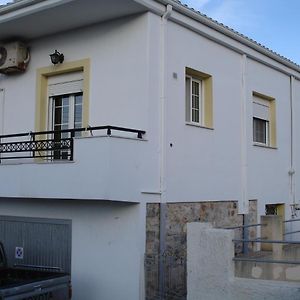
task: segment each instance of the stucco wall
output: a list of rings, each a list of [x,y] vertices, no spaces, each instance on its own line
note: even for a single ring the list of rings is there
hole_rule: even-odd
[[[140,217],[143,213],[143,208],[139,205],[133,205],[108,202],[91,202],[52,200],[34,200],[0,199],[0,206],[1,215],[29,217],[68,219],[72,221],[72,245],[71,272],[73,292],[73,300],[87,299],[92,300],[110,300],[115,299],[138,300],[143,298],[143,274],[142,269],[144,257],[144,223]]]
[[[246,300],[279,299],[277,300],[288,299],[299,299],[300,295],[299,284],[287,282],[280,282],[246,279],[238,279],[234,277],[234,264],[232,260],[234,253],[234,249],[232,241],[234,237],[234,231],[218,229],[213,229],[209,224],[191,223],[188,226],[187,248],[188,247],[187,261],[188,283],[188,300],[213,300],[217,299],[232,300],[237,300],[241,299]]]
[[[35,131],[37,72],[39,68],[51,66],[54,71],[56,67],[51,65],[49,55],[56,49],[65,54],[65,63],[86,59],[90,59],[89,106],[89,116],[88,125],[93,126],[110,125],[145,130],[143,150],[139,152],[140,144],[127,140],[115,140],[110,142],[106,139],[76,140],[74,148],[75,164],[59,165],[20,165],[0,168],[0,175],[4,180],[5,186],[0,195],[6,197],[25,197],[106,199],[132,201],[140,201],[146,191],[159,192],[159,159],[158,153],[159,129],[158,113],[159,83],[159,23],[148,13],[110,21],[34,40],[28,42],[31,54],[31,60],[27,70],[24,74],[9,76],[0,76],[0,89],[5,89],[0,94],[0,133],[15,133]],[[70,173],[78,173],[81,181],[89,181],[87,189],[83,193],[79,182]],[[26,184],[26,174],[36,174],[35,183],[39,188],[35,189],[31,183]],[[46,178],[57,180],[57,190],[52,189]],[[125,179],[120,176],[122,170],[127,174]],[[136,137],[136,134],[128,134],[127,137]],[[104,131],[92,133],[103,135]],[[113,130],[112,135],[121,135]]]
[[[291,167],[291,98],[290,79],[288,75],[249,57],[243,58],[242,54],[231,50],[203,36],[205,32],[210,32],[213,36],[218,34],[207,29],[202,25],[196,25],[191,21],[187,21],[189,25],[194,26],[202,35],[170,21],[167,26],[166,37],[169,47],[165,59],[167,87],[166,116],[166,174],[167,197],[169,201],[222,200],[235,199],[239,201],[241,212],[247,212],[247,199],[258,199],[258,206],[259,214],[264,214],[265,204],[272,203],[286,203],[286,217],[290,219],[290,210],[289,206],[292,201],[292,194],[289,171]],[[213,130],[185,124],[185,66],[212,75],[213,101]],[[253,91],[275,98],[276,108],[276,134],[277,140],[276,149],[253,146]],[[298,147],[297,131],[300,88],[299,81],[295,80],[293,89],[294,101],[294,141]],[[298,160],[297,153],[294,149],[294,168],[297,176]],[[294,182],[296,189],[295,199],[297,199],[298,183],[296,178]],[[224,42],[228,42],[228,37],[219,37]],[[267,58],[259,56],[264,61],[268,62]],[[244,129],[247,137],[242,137]],[[180,18],[174,12],[174,18]],[[242,107],[245,100],[245,109]],[[176,73],[177,77],[172,76]]]

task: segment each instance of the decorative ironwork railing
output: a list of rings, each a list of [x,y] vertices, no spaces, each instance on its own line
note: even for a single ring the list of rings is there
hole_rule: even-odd
[[[89,132],[92,137],[94,131],[105,130],[107,135],[110,136],[114,130],[115,131],[127,132],[137,134],[137,138],[141,139],[146,132],[142,130],[113,126],[100,126],[96,127],[92,127],[62,130],[58,131],[47,131],[23,133],[14,134],[0,135],[0,164],[2,160],[40,158],[50,160],[73,160],[74,146],[74,138],[77,133],[85,132]]]

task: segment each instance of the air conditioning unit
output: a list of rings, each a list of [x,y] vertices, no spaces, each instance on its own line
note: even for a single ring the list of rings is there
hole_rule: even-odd
[[[9,43],[2,45],[0,45],[0,73],[7,74],[12,73],[23,72],[25,71],[30,59],[29,51],[28,49],[23,43],[19,42],[11,42],[13,43]]]

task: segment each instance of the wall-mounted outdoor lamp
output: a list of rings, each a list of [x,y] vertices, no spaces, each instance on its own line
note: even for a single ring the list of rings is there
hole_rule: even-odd
[[[64,55],[56,50],[55,51],[53,54],[50,54],[50,58],[52,63],[55,65],[59,63],[62,63],[64,60]]]

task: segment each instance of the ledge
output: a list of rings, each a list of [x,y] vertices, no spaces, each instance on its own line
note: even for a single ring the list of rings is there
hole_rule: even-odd
[[[275,147],[274,147],[258,143],[253,143],[253,146],[264,148],[276,150],[279,148]]]
[[[186,125],[196,127],[210,130],[214,130],[214,128],[208,127],[198,124],[189,122],[185,122]]]

